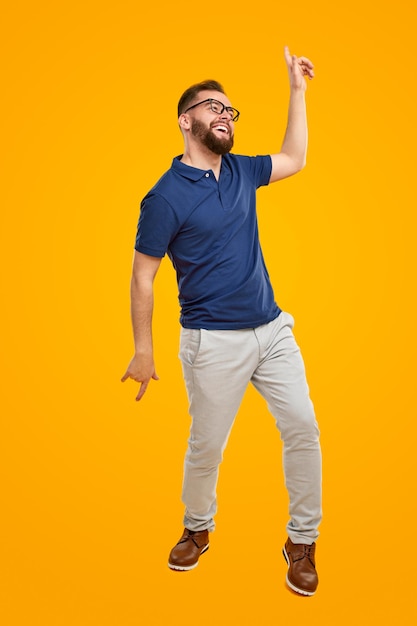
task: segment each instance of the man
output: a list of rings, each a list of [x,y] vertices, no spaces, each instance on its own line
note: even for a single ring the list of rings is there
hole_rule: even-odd
[[[215,81],[206,81],[186,89],[178,104],[178,121],[184,140],[184,154],[174,159],[171,167],[142,201],[134,258],[131,293],[135,353],[122,380],[130,378],[141,384],[136,400],[141,399],[152,379],[157,379],[152,346],[153,282],[163,256],[168,253],[177,273],[181,311],[180,356],[189,400],[192,423],[184,467],[183,500],[185,505],[184,532],[169,556],[169,568],[176,570],[192,570],[209,545],[208,533],[214,529],[218,469],[235,416],[247,385],[251,382],[267,401],[284,443],[284,469],[290,504],[290,520],[287,526],[288,537],[283,550],[288,565],[287,584],[302,595],[314,595],[318,582],[315,566],[315,542],[321,517],[321,460],[318,429],[307,385],[302,357],[292,333],[293,318],[277,307],[258,239],[255,192],[258,187],[291,176],[303,168],[306,156],[307,132],[305,97],[306,77],[313,78],[313,65],[307,58],[292,56],[285,47],[285,56],[290,82],[288,125],[280,152],[269,156],[249,157],[230,154],[239,113],[231,104],[221,85]]]

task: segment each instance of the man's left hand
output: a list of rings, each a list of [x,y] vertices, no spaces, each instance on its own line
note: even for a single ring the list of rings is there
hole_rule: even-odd
[[[310,79],[314,78],[314,67],[312,62],[306,57],[298,57],[295,55],[291,55],[287,46],[286,46],[284,50],[285,59],[287,64],[291,88],[306,90],[306,81],[303,79],[306,77]]]

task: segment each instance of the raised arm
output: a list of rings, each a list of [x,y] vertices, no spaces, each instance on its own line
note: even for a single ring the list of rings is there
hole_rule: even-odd
[[[122,379],[122,383],[129,378],[141,384],[136,399],[140,400],[144,394],[151,379],[158,379],[155,369],[153,354],[152,327],[153,301],[153,282],[161,262],[161,258],[149,256],[135,251],[131,284],[131,314],[135,349],[135,353]]]
[[[305,77],[314,78],[313,64],[308,58],[291,55],[287,46],[284,52],[289,75],[290,87],[290,97],[286,132],[280,152],[272,155],[272,169],[270,183],[290,176],[301,170],[305,164],[308,139],[305,98],[306,84]]]

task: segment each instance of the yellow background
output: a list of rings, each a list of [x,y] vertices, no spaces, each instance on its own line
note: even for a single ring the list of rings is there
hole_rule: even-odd
[[[415,618],[415,334],[415,142],[415,13],[409,0],[281,3],[271,0],[252,3],[184,2],[73,2],[13,2],[3,9],[1,43],[2,73],[1,156],[1,445],[0,620],[6,626],[118,626],[196,623],[204,625],[345,624],[411,624]],[[218,527],[198,568],[187,574],[174,574],[166,567],[167,554],[182,530],[181,477],[189,421],[177,350],[179,328],[175,278],[167,259],[156,280],[155,345],[159,382],[153,382],[141,404],[134,403],[137,384],[120,382],[132,352],[129,306],[130,269],[140,199],[183,149],[175,118],[177,98],[190,83],[211,77],[221,81],[242,116],[236,128],[235,153],[268,153],[279,149],[285,128],[288,88],[283,48],[286,43],[294,53],[308,55],[316,65],[316,78],[307,88],[310,141],[307,169],[295,177],[259,191],[259,218],[263,247],[279,304],[293,314],[322,433],[324,461],[324,517],[318,547],[320,589],[313,599],[300,599],[284,588],[285,564],[280,552],[285,538],[287,499],[282,480],[280,440],[262,399],[248,389],[220,471]]]

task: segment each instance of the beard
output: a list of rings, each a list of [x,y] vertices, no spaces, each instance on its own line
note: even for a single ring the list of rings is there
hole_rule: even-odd
[[[214,134],[214,132],[202,122],[197,120],[192,120],[191,132],[195,137],[199,138],[202,144],[215,154],[219,155],[223,155],[227,153],[233,148],[234,138],[232,134],[225,134],[225,138],[221,138]]]

